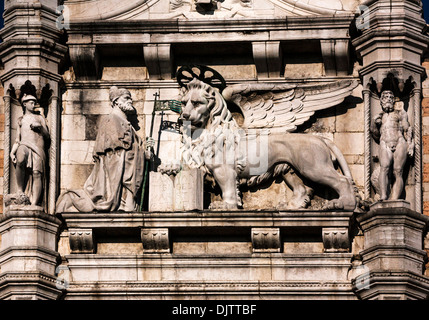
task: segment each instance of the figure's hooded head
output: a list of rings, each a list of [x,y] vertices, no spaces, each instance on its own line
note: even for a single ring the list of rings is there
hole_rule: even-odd
[[[112,107],[118,106],[124,113],[131,113],[135,112],[135,110],[132,104],[132,99],[131,94],[129,90],[124,88],[119,88],[115,86],[114,86],[110,88],[109,95],[110,100],[112,104]]]

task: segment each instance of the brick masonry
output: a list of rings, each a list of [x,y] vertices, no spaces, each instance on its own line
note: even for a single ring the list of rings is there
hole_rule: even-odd
[[[422,92],[423,96],[421,106],[422,104],[422,148],[423,156],[422,154],[423,164],[423,214],[428,215],[429,217],[429,78],[422,82]],[[426,58],[422,65],[425,67],[427,75],[429,75],[429,58]],[[429,253],[429,239],[427,236],[424,245],[424,249]],[[429,268],[429,262],[426,266],[427,271]]]
[[[423,212],[425,215],[429,215],[429,90],[426,88],[429,88],[429,79],[426,79],[423,83],[423,96],[421,106],[422,104],[422,132],[423,170]],[[426,58],[423,63],[423,65],[426,69],[427,74],[429,74],[429,58]]]
[[[2,98],[0,100],[0,144],[2,147],[0,150],[0,182],[1,180],[0,189],[1,190],[0,197],[0,213],[3,213],[3,182],[4,160],[4,151],[3,147],[4,137],[5,123],[4,106],[4,102]],[[1,85],[0,88],[0,96],[3,97],[4,95],[4,89]]]

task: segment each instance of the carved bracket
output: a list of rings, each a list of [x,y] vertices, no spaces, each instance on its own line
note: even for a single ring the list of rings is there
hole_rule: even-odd
[[[69,45],[69,51],[70,57],[73,67],[74,72],[78,80],[97,80],[100,75],[100,64],[98,50],[96,45]]]
[[[342,40],[337,39],[333,40],[320,40],[321,50],[325,68],[325,72],[327,76],[344,75],[348,75],[349,65],[350,61],[349,46],[349,40]]]
[[[251,235],[253,250],[253,252],[257,253],[262,252],[266,253],[275,252],[281,252],[280,229],[278,228],[252,228]]]
[[[143,245],[143,253],[170,253],[169,232],[169,228],[141,228],[141,238]]]
[[[282,52],[280,44],[280,41],[265,41],[261,42],[254,42],[252,43],[254,62],[257,70],[258,78],[279,78],[281,73],[282,61]]]
[[[149,76],[150,79],[159,80],[164,80],[171,79],[173,70],[171,56],[171,44],[148,44],[143,47],[145,63],[148,70]]]
[[[322,233],[322,238],[325,252],[349,252],[350,248],[349,232],[347,228],[323,228]]]
[[[69,238],[71,253],[75,254],[76,253],[95,253],[95,243],[92,229],[69,229]]]

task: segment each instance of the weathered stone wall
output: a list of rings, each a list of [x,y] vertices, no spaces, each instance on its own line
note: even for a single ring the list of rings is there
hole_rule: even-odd
[[[352,213],[317,211],[280,212],[271,210],[292,195],[284,182],[274,181],[255,190],[243,188],[244,210],[227,212],[105,213],[71,214],[62,216],[67,226],[59,236],[57,251],[63,260],[62,266],[71,271],[73,281],[67,289],[67,299],[103,297],[154,298],[187,298],[187,290],[197,297],[228,298],[241,297],[292,298],[303,297],[356,299],[351,282],[353,278],[352,258],[364,251],[364,234],[350,224]],[[173,72],[185,64],[202,64],[214,68],[231,84],[260,81],[288,82],[297,84],[359,78],[359,65],[350,52],[326,54],[338,39],[320,41],[317,28],[306,30],[300,23],[297,30],[287,30],[289,35],[311,35],[312,40],[300,39],[289,42],[289,37],[278,41],[283,54],[273,57],[282,64],[274,77],[260,67],[272,57],[265,50],[272,47],[266,43],[272,34],[282,37],[281,31],[271,29],[268,33],[236,32],[228,33],[224,25],[209,24],[204,27],[211,31],[196,32],[196,42],[191,44],[192,34],[188,32],[184,41],[178,29],[190,27],[179,23],[175,34],[157,30],[145,33],[129,31],[139,23],[126,25],[129,33],[125,34],[106,29],[96,35],[80,35],[78,26],[70,38],[74,43],[69,46],[76,70],[72,67],[62,75],[66,89],[61,96],[61,111],[59,192],[82,188],[92,169],[94,144],[101,117],[110,113],[109,88],[114,85],[129,89],[138,115],[134,122],[141,137],[150,135],[155,93],[162,100],[178,100],[180,89]],[[360,0],[332,0],[323,2],[315,0],[251,1],[225,1],[213,15],[201,15],[192,4],[182,1],[148,1],[146,5],[127,10],[137,1],[123,2],[100,0],[88,2],[70,1],[71,14],[82,19],[105,20],[130,20],[166,18],[186,20],[198,17],[202,19],[259,18],[312,16],[314,24],[319,14],[334,20],[335,14],[353,14]],[[326,137],[333,141],[344,154],[360,194],[364,199],[365,169],[365,123],[363,89],[360,84],[343,103],[315,114],[310,121],[300,127],[297,131]],[[180,155],[180,134],[160,130],[161,120],[177,121],[178,115],[171,111],[156,111],[152,135],[155,140],[155,154],[163,163],[178,162]],[[423,83],[422,119],[423,149],[423,188],[424,214],[429,216],[429,79]],[[0,100],[0,190],[2,185],[4,150],[4,100]],[[314,185],[315,196],[310,209],[319,209],[332,192],[324,187]],[[171,241],[160,241],[162,248],[145,249],[144,231],[154,238],[163,232]],[[327,60],[351,58],[352,72],[333,68]],[[204,208],[212,201],[220,198],[218,189],[208,189]],[[232,39],[204,40],[213,36],[215,28],[224,28],[221,34]],[[256,235],[266,234],[276,245],[257,239]],[[156,63],[165,65],[157,74],[150,73]],[[338,42],[349,44],[349,33]],[[171,50],[166,56],[158,57],[166,47]],[[198,31],[198,21],[191,21],[194,29]],[[79,248],[87,240],[91,248]],[[429,71],[429,58],[422,64]],[[428,239],[424,248],[429,252]],[[120,43],[121,47],[109,48]],[[1,211],[3,198],[0,194]]]
[[[5,120],[4,107],[4,103],[3,99],[0,99],[0,188],[1,192],[0,197],[0,213],[3,213],[3,183],[4,161],[4,146],[3,148],[4,142],[4,138]],[[4,94],[4,89],[1,85],[0,88],[0,95],[3,96]]]
[[[100,117],[109,113],[111,108],[108,94],[110,85],[121,85],[130,89],[138,116],[138,133],[142,136],[148,136],[150,132],[155,92],[159,93],[161,100],[179,99],[179,88],[175,80],[153,82],[149,84],[142,79],[140,69],[130,69],[126,67],[109,67],[107,72],[117,75],[115,80],[103,82],[102,86],[94,85],[89,88],[73,81],[72,69],[67,74],[67,90],[62,97],[61,167],[60,190],[82,188],[92,169],[94,143]],[[363,159],[364,140],[363,135],[363,113],[362,88],[358,85],[349,98],[339,105],[322,112],[317,112],[309,122],[296,130],[307,133],[324,136],[333,141],[345,155],[358,189],[362,190],[364,182],[363,177],[364,166]],[[156,156],[164,163],[178,162],[180,158],[180,134],[159,130],[161,120],[177,121],[178,115],[171,111],[161,112],[157,111],[154,119],[153,134],[156,144],[154,148]],[[243,189],[244,208],[249,209],[274,209],[280,201],[284,201],[290,192],[283,181],[275,183],[270,182],[260,190]],[[320,81],[320,72],[325,76],[323,64],[321,70],[301,63],[296,55],[293,63],[285,63],[285,77],[296,83],[312,80]],[[215,65],[210,66],[222,74],[228,83],[253,81],[254,71],[249,75],[248,64],[237,64],[226,67]],[[324,187],[315,186],[317,190],[313,208],[319,208],[322,204],[319,200],[329,193]],[[212,200],[217,200],[218,190],[213,190]],[[287,71],[290,69],[300,70],[299,74]],[[200,57],[200,63],[211,62]],[[255,66],[251,64],[251,69],[255,70]],[[102,68],[105,75],[106,68]]]
[[[429,215],[429,79],[425,79],[422,84],[422,96],[423,94],[422,103],[422,127],[423,163],[423,207],[425,215]],[[428,75],[429,73],[429,59],[427,58],[423,61],[423,65],[425,68]]]

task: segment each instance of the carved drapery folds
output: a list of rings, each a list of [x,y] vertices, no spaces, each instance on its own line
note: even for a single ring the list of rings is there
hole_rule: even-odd
[[[147,145],[137,133],[128,116],[135,115],[136,111],[132,105],[133,101],[129,90],[112,86],[109,91],[111,110],[110,114],[103,118],[99,125],[93,153],[94,161],[92,171],[81,189],[63,191],[58,199],[56,207],[57,212],[63,212],[78,211],[82,212],[101,211],[136,211],[138,206],[138,193],[144,180],[145,160],[151,158],[152,152],[145,149]]]

